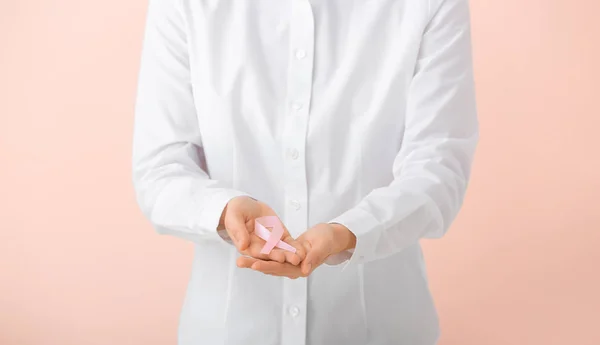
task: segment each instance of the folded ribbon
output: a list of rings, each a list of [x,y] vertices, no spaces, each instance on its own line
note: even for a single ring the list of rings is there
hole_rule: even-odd
[[[283,225],[277,216],[266,216],[255,219],[255,229],[254,231],[257,236],[266,241],[266,243],[260,252],[263,254],[269,254],[272,250],[275,247],[295,253],[296,249],[292,246],[281,240],[284,232]],[[267,230],[271,227],[272,231]]]

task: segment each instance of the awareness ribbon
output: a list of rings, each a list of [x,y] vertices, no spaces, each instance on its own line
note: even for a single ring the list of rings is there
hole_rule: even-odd
[[[263,254],[269,254],[275,247],[295,253],[296,249],[292,246],[281,240],[284,232],[283,225],[277,216],[266,216],[255,219],[255,234],[262,239],[266,241],[266,243],[260,252]],[[272,231],[267,230],[271,227]]]

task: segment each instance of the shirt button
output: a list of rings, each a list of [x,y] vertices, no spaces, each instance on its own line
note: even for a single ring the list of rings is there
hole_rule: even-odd
[[[294,306],[290,308],[289,312],[292,317],[297,317],[300,313],[300,309],[296,306]]]
[[[299,49],[297,50],[295,55],[298,60],[300,60],[306,57],[306,51],[302,49]]]
[[[292,108],[297,111],[301,110],[303,105],[301,104],[303,103],[295,102],[292,104]]]
[[[300,202],[296,200],[292,200],[291,202],[290,200],[290,205],[296,210],[298,210],[302,207],[301,206]]]
[[[294,149],[292,149],[289,151],[289,155],[291,159],[295,160],[299,157],[299,153],[298,150]]]

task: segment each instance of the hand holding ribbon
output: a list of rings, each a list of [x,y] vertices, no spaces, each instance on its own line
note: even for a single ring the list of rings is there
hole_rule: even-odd
[[[298,265],[305,258],[305,249],[296,241],[292,237],[271,208],[264,203],[243,195],[229,201],[222,214],[218,229],[225,229],[236,247],[241,254],[258,259],[294,265]],[[272,232],[267,229],[271,228]]]
[[[247,257],[242,257],[238,258],[237,263],[238,267],[245,268],[249,268],[267,274],[277,276],[284,276],[293,279],[300,277],[307,277],[331,255],[336,254],[348,249],[354,248],[356,244],[356,238],[352,232],[341,224],[333,224],[323,223],[315,226],[308,230],[297,239],[307,253],[301,265],[293,265],[289,263],[262,260],[257,258]]]

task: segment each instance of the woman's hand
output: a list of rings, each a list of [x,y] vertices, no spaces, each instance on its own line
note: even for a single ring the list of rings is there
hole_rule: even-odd
[[[240,253],[258,259],[265,260],[271,260],[278,263],[287,263],[291,265],[298,265],[305,257],[305,248],[292,238],[288,231],[284,225],[284,233],[281,240],[291,245],[296,248],[296,253],[289,252],[275,247],[269,254],[262,254],[260,253],[266,242],[254,233],[255,219],[265,216],[276,216],[276,213],[266,204],[246,196],[242,196],[231,199],[222,213],[219,229],[226,229],[229,236]]]
[[[356,238],[352,232],[342,225],[338,224],[321,223],[308,230],[296,240],[306,251],[306,257],[299,266],[288,263],[261,260],[256,258],[244,257],[238,258],[237,263],[238,267],[245,268],[249,268],[267,274],[277,276],[284,276],[294,279],[308,276],[330,256],[355,247],[356,243]]]

